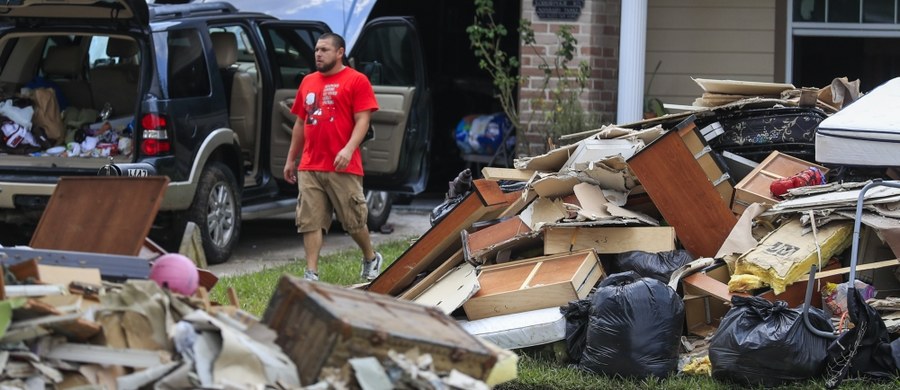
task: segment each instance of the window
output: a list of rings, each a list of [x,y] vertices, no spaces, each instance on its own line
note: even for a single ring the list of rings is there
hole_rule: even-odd
[[[357,43],[358,48],[355,57],[358,70],[367,75],[373,85],[398,86],[415,86],[415,64],[414,57],[415,49],[410,31],[406,26],[382,26],[374,29],[364,35],[361,41]]]
[[[898,6],[897,0],[793,0],[793,22],[854,23],[893,24],[897,23],[896,15]]]
[[[167,64],[167,90],[171,99],[206,96],[210,95],[210,82],[207,62],[204,53],[199,31],[191,29],[189,30],[176,30],[160,33],[165,35],[165,42],[168,49]]]
[[[278,88],[297,88],[304,76],[315,70],[314,55],[314,44],[322,33],[316,30],[279,28],[267,30],[265,34],[271,49],[272,61],[275,67],[275,74],[280,75],[281,84]]]

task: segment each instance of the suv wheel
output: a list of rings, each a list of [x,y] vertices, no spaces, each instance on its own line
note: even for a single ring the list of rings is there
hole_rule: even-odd
[[[188,219],[197,224],[201,231],[205,255],[209,264],[218,264],[227,261],[238,241],[241,223],[237,187],[236,181],[232,172],[226,167],[220,163],[214,162],[204,168],[194,200],[189,211]]]
[[[368,211],[367,227],[371,231],[379,231],[382,226],[386,224],[392,208],[393,198],[392,193],[385,191],[366,191],[366,200]]]

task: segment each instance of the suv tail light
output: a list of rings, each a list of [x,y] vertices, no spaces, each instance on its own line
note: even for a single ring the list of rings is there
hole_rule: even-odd
[[[169,154],[172,148],[171,141],[168,136],[167,123],[165,116],[153,113],[149,113],[144,115],[141,119],[142,136],[141,147],[141,152],[147,156],[155,156]]]

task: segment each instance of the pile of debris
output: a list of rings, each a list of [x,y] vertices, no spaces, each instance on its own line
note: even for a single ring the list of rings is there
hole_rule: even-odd
[[[262,320],[241,310],[235,290],[228,289],[229,305],[210,303],[208,292],[217,284],[217,277],[207,270],[197,228],[189,222],[181,247],[185,255],[167,253],[146,237],[167,181],[166,177],[68,177],[60,179],[28,247],[0,248],[0,259],[6,275],[0,282],[0,385],[18,388],[65,388],[92,386],[110,389],[157,388],[351,388],[386,388],[457,389],[483,388],[516,378],[516,355],[467,333],[456,322],[438,310],[360,291],[284,277]],[[101,204],[106,212],[104,219],[81,211],[96,209]]]
[[[516,159],[515,169],[485,168],[477,181],[465,170],[452,183],[446,202],[434,210],[433,226],[366,289],[437,308],[457,319],[464,328],[504,348],[516,349],[566,340],[570,359],[589,371],[631,377],[666,377],[679,367],[741,382],[771,384],[823,374],[828,343],[857,321],[848,291],[863,291],[863,298],[885,298],[900,293],[896,253],[900,253],[900,189],[874,189],[860,198],[864,181],[853,183],[851,179],[896,178],[899,150],[884,150],[883,138],[900,137],[900,130],[882,131],[845,152],[854,160],[843,160],[828,137],[860,130],[843,116],[874,116],[871,103],[887,112],[892,93],[877,90],[859,99],[858,83],[839,79],[825,89],[795,89],[792,85],[700,79],[708,87],[731,91],[725,102],[712,95],[702,97],[721,103],[631,124],[607,127],[579,136],[580,140],[542,155]],[[822,348],[803,370],[792,365],[770,368],[771,374],[751,374],[753,363],[729,364],[728,356],[755,356],[723,341],[741,331],[767,335],[760,329],[739,329],[737,316],[758,316],[749,323],[767,327],[781,315],[761,313],[785,313],[795,334],[811,334],[810,349]],[[871,303],[882,311],[891,333],[898,331],[896,299],[880,299]],[[774,332],[760,344],[785,351],[805,347]],[[813,323],[805,326],[800,312],[806,300]],[[772,365],[772,351],[756,356],[762,366]],[[900,87],[900,78],[880,87],[889,91]],[[855,274],[857,290],[844,281],[846,274]],[[860,258],[858,267],[850,268],[851,249]],[[778,376],[790,368],[809,375]],[[841,131],[816,132],[837,122]],[[805,297],[809,278],[813,281],[811,297]],[[868,146],[873,154],[868,161],[861,156]],[[863,213],[854,216],[858,196]],[[669,305],[666,291],[679,298]],[[645,299],[635,291],[653,292]],[[819,272],[808,278],[813,264]],[[854,366],[855,372],[874,373]]]

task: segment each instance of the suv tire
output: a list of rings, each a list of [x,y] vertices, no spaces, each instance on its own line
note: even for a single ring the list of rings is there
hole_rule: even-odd
[[[370,231],[379,231],[382,226],[386,224],[391,212],[393,200],[393,194],[386,191],[373,191],[369,190],[365,194],[368,211],[367,226]]]
[[[195,196],[188,214],[188,219],[196,224],[200,229],[203,239],[203,247],[207,261],[211,264],[219,264],[227,261],[234,249],[239,239],[241,224],[240,211],[239,207],[240,201],[237,189],[237,183],[231,170],[219,162],[214,162],[207,165],[202,172]]]

